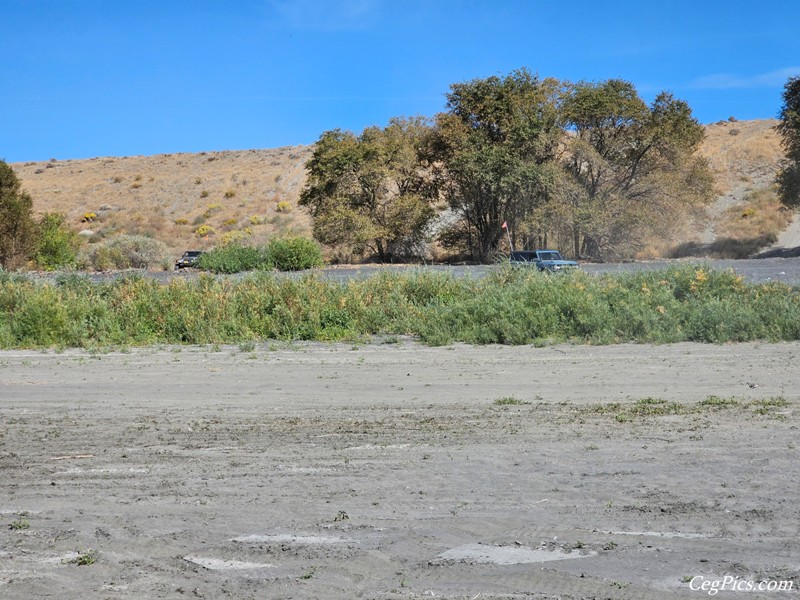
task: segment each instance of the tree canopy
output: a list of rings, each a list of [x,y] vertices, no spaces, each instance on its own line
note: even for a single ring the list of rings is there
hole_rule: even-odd
[[[496,76],[453,85],[447,97],[448,111],[437,116],[432,162],[438,165],[437,186],[450,207],[462,220],[462,240],[472,255],[486,261],[497,249],[503,234],[501,223],[508,222],[513,232],[515,224],[523,221],[546,198],[546,189],[555,180],[554,161],[563,134],[558,107],[561,85],[554,79],[541,80],[523,68],[502,78]]]
[[[301,195],[300,204],[308,206],[314,219],[314,235],[319,241],[357,255],[374,254],[382,261],[414,253],[435,213],[430,203],[430,189],[426,176],[426,164],[422,151],[431,128],[423,118],[394,118],[386,128],[372,127],[366,129],[359,135],[339,130],[328,131],[322,134],[307,166],[308,182]]]
[[[62,213],[45,213],[37,223],[36,242],[33,253],[33,258],[37,267],[46,270],[54,270],[75,265],[77,258],[77,252],[80,245],[80,240],[78,235],[67,227],[66,218]]]
[[[12,168],[5,161],[0,161],[0,267],[10,270],[17,269],[32,259],[36,267],[48,270],[74,265],[80,241],[77,235],[67,227],[66,218],[61,213],[45,213],[38,221],[33,218],[33,202],[31,196],[22,189],[22,185]]]
[[[523,68],[507,74],[451,84],[445,111],[435,116],[432,125],[422,118],[392,119],[386,128],[371,127],[358,134],[336,130],[323,133],[307,166],[309,179],[300,199],[314,217],[314,235],[319,241],[360,255],[371,254],[382,260],[415,253],[441,206],[449,207],[437,224],[439,242],[483,261],[491,260],[506,243],[502,224],[506,222],[517,247],[546,245],[553,239],[570,254],[600,259],[633,255],[647,236],[667,237],[674,227],[712,198],[712,178],[707,164],[695,154],[705,134],[686,103],[663,91],[648,106],[630,82],[619,80],[571,83],[538,76]]]
[[[0,161],[0,266],[6,269],[15,269],[23,265],[30,257],[36,243],[37,226],[32,213],[33,202],[31,196],[22,189],[21,184],[12,168],[5,161]]]
[[[786,160],[778,175],[778,182],[782,199],[787,206],[800,206],[800,76],[790,78],[785,85],[783,95],[783,104],[779,115],[780,121],[777,128],[782,137],[783,146],[786,152]]]
[[[574,254],[603,259],[608,253],[619,254],[636,247],[645,235],[668,235],[670,225],[681,221],[687,212],[708,202],[712,194],[712,179],[706,163],[694,154],[704,135],[703,128],[692,116],[688,105],[665,91],[658,95],[648,108],[631,83],[618,79],[599,83],[579,83],[571,86],[563,105],[565,119],[574,135],[569,139],[563,165],[568,175],[561,201],[568,204],[568,209],[561,212],[571,228]]]

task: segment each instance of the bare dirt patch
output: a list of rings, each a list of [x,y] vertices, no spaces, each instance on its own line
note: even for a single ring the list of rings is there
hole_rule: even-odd
[[[168,348],[109,354],[0,352],[0,598],[560,598],[698,598],[687,582],[693,576],[800,582],[797,422],[800,344],[517,347],[423,347],[406,342],[380,346],[300,345],[243,352],[235,348]],[[797,596],[775,592],[769,598]]]

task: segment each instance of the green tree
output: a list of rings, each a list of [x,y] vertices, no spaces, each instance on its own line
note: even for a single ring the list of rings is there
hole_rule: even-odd
[[[783,146],[786,152],[786,160],[778,175],[778,183],[782,200],[787,206],[800,206],[800,76],[790,78],[785,85],[783,95],[783,104],[779,116],[780,122],[777,128],[782,137]]]
[[[0,160],[0,266],[6,269],[15,269],[20,267],[31,257],[36,241],[37,226],[32,214],[32,197],[22,189],[21,184],[13,170],[6,162]]]
[[[77,260],[77,252],[80,245],[79,236],[67,227],[65,215],[59,213],[46,213],[39,219],[36,246],[33,254],[35,264],[40,268],[47,270],[55,270],[60,268],[74,266]]]
[[[650,107],[641,99],[631,83],[620,80],[610,80],[598,83],[579,83],[572,86],[563,104],[564,117],[574,134],[568,143],[564,162],[567,178],[553,198],[562,205],[556,215],[566,220],[571,233],[574,254],[596,258],[629,255],[639,247],[647,236],[665,236],[691,212],[705,205],[712,198],[712,179],[707,164],[694,154],[704,136],[703,128],[692,115],[688,104],[665,92],[659,94]]]
[[[430,203],[431,189],[427,181],[427,169],[421,152],[431,128],[423,118],[394,118],[386,128],[372,127],[366,129],[359,135],[339,130],[325,131],[316,144],[313,155],[307,166],[308,182],[301,195],[300,204],[308,207],[314,219],[314,237],[324,244],[341,247],[357,255],[374,254],[381,260],[417,253],[427,226],[435,213]]]
[[[505,235],[500,226],[505,220],[514,232],[515,225],[525,220],[539,204],[546,200],[548,188],[555,182],[556,170],[554,161],[563,137],[558,108],[562,85],[554,79],[539,79],[524,68],[501,78],[496,76],[452,85],[447,96],[448,111],[436,117],[436,138],[431,150],[432,163],[437,165],[437,187],[462,222],[449,230],[465,237],[463,241],[473,256],[488,261]]]

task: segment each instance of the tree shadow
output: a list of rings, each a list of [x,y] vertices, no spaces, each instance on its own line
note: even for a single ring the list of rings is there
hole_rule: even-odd
[[[755,257],[762,258],[766,254],[774,251],[758,254],[760,250],[774,243],[776,239],[772,233],[760,236],[740,239],[728,238],[720,238],[711,243],[689,242],[681,244],[673,249],[671,253],[671,258],[679,258],[698,257],[718,259],[741,259]],[[787,256],[799,256],[797,254]]]
[[[765,251],[755,255],[753,258],[791,258],[800,257],[800,245],[792,248],[777,248]]]

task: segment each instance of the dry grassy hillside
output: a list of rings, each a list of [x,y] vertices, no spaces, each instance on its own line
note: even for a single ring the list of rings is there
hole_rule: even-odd
[[[310,234],[310,218],[296,203],[305,181],[304,165],[311,155],[312,147],[300,146],[271,149],[58,161],[12,165],[34,199],[36,212],[56,211],[65,213],[71,225],[93,241],[123,233],[142,233],[165,241],[176,253],[188,248],[201,248],[219,244],[223,237],[242,236],[257,243],[277,234]],[[751,252],[755,246],[761,247],[788,223],[790,216],[782,210],[769,189],[783,154],[773,120],[719,122],[706,127],[707,136],[700,153],[709,159],[719,196],[709,210],[708,218],[669,246],[654,243],[650,255],[674,254],[677,244],[683,254],[726,254],[729,240],[743,239],[750,245],[735,243],[730,255]],[[214,230],[207,237],[196,233],[205,224]],[[87,223],[85,213],[96,213]]]
[[[750,121],[722,121],[706,127],[706,137],[700,152],[708,160],[715,178],[718,197],[708,210],[708,218],[693,235],[687,235],[667,254],[738,258],[749,256],[773,245],[792,221],[792,213],[782,206],[774,190],[775,175],[784,156],[779,135],[776,131],[777,120],[754,120]]]
[[[163,240],[177,252],[187,248],[200,248],[218,243],[223,236],[242,235],[258,243],[277,233],[310,233],[310,219],[296,204],[305,179],[304,166],[311,153],[311,147],[298,146],[264,150],[231,151],[58,161],[13,165],[25,188],[33,197],[35,212],[55,211],[64,213],[74,228],[93,240],[123,233],[140,233]],[[214,230],[207,237],[196,233],[203,224]],[[84,218],[87,213],[95,213],[96,217]]]
[[[780,142],[780,138],[775,130],[778,120],[768,120],[738,121],[732,122],[724,121],[706,126],[706,138],[700,151],[701,155],[708,159],[715,177],[719,194],[724,195],[741,186],[762,187],[771,185],[780,161],[784,155]]]

